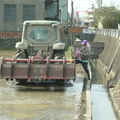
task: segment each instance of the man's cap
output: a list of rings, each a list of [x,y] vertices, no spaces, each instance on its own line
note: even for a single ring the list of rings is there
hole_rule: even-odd
[[[88,43],[88,41],[87,40],[83,40],[81,44],[83,45]]]

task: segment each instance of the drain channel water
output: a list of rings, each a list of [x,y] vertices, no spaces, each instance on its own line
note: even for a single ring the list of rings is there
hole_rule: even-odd
[[[109,99],[106,88],[103,87],[105,86],[98,84],[92,84],[91,90],[92,106],[92,120],[116,120],[116,119],[112,106],[111,101]]]
[[[103,68],[96,64],[93,63],[95,62],[91,62],[92,78],[91,94],[92,104],[92,120],[117,120],[117,119],[114,112],[112,105],[112,104],[108,95],[107,89],[105,88],[103,82],[104,84],[103,74],[105,73],[101,70],[103,70]]]

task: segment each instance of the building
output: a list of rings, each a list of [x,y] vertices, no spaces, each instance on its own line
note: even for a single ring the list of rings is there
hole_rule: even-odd
[[[94,10],[92,9],[88,9],[88,11],[85,11],[84,20],[84,25],[86,25],[88,27],[93,27],[94,25]]]
[[[0,23],[1,27],[0,28],[0,32],[8,32],[19,31],[19,29],[20,25],[24,22],[23,21],[27,20],[40,19],[44,19],[44,0],[0,0]]]
[[[45,7],[45,19],[50,20],[48,19],[52,20],[50,19],[56,20],[56,19],[62,23],[62,26],[67,26],[68,22],[68,0],[46,0],[45,4],[46,2]]]
[[[54,20],[63,21],[61,22],[65,25],[67,25],[67,21],[68,5],[68,0],[34,0],[0,0],[0,23],[1,27],[0,28],[0,32],[12,32],[21,31],[21,27],[23,22],[26,20]]]
[[[67,26],[68,24],[68,0],[58,0],[61,2],[59,4],[61,12],[61,18],[62,26]]]

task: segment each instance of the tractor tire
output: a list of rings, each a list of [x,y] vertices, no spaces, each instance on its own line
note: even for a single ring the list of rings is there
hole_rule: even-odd
[[[15,85],[25,85],[26,84],[28,80],[26,79],[16,79]],[[27,58],[26,54],[22,51],[18,52],[16,54],[16,60],[17,58],[22,59]]]
[[[54,59],[64,59],[62,58],[66,56],[65,55],[64,52],[56,52],[54,55]]]
[[[27,79],[16,79],[15,85],[25,85],[27,83]]]
[[[59,51],[54,54],[54,59],[62,59],[66,56],[65,55],[63,51]],[[65,80],[60,79],[57,79],[56,81],[55,79],[55,83],[59,85],[64,85],[65,84]],[[60,63],[58,64],[63,64],[61,63]]]

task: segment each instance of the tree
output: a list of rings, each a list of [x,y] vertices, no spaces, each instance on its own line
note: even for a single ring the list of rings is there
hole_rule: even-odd
[[[120,21],[119,22],[120,16],[120,10],[118,10],[114,7],[101,7],[95,10],[95,23],[99,22],[97,21],[101,19],[101,21],[103,25],[104,29],[110,28],[113,29],[117,29],[118,28],[118,24]]]
[[[99,8],[102,7],[102,0],[96,0],[97,4]]]

